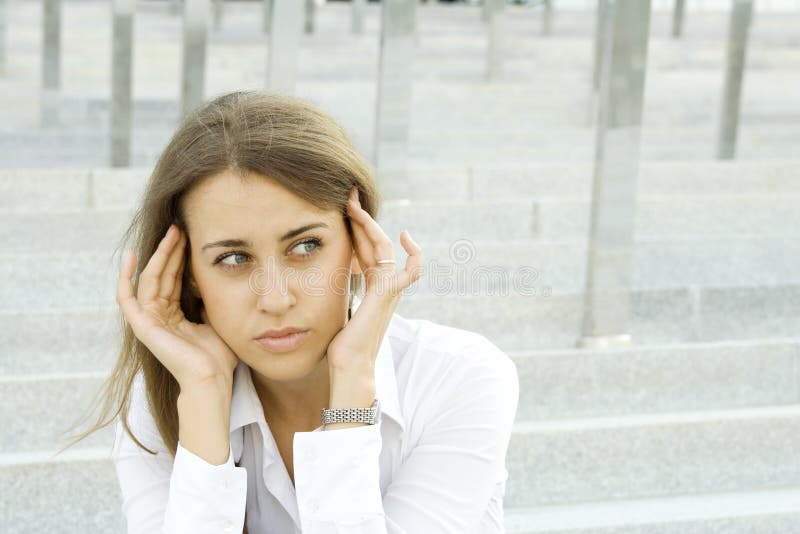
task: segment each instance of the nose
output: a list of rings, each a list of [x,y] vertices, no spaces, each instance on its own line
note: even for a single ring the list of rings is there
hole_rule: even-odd
[[[255,270],[250,277],[250,288],[256,295],[257,310],[276,315],[283,315],[295,304],[296,300],[292,286],[292,269],[281,269],[277,267],[274,261],[268,261],[266,265]]]

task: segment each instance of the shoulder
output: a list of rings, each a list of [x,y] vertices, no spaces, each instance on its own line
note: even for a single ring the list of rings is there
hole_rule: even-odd
[[[512,359],[494,343],[480,333],[433,322],[425,319],[410,319],[394,314],[387,333],[391,344],[396,367],[404,366],[426,374],[440,374],[445,373],[455,381],[456,377],[463,379],[468,377],[493,383],[499,386],[518,388],[518,377],[516,367]]]

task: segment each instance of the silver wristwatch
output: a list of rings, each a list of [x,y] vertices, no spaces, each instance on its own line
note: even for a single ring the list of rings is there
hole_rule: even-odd
[[[377,423],[380,417],[380,403],[378,399],[374,399],[372,406],[367,408],[322,409],[322,424],[345,423],[355,422],[373,425]]]

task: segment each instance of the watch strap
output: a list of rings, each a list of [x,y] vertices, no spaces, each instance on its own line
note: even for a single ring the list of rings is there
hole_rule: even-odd
[[[348,408],[326,409],[322,410],[322,425],[337,423],[365,423],[371,425],[376,424],[378,419],[378,400],[375,398],[370,408]]]

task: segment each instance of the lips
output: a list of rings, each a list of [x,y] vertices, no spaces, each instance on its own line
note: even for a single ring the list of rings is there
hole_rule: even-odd
[[[285,335],[263,335],[255,340],[260,346],[272,352],[289,352],[299,347],[309,337],[309,331],[305,331],[289,328],[277,332],[285,332]]]
[[[280,337],[284,336],[288,334],[302,332],[306,330],[302,328],[296,327],[287,327],[280,329],[275,329],[267,330],[256,336],[256,339],[259,339],[267,337]]]

